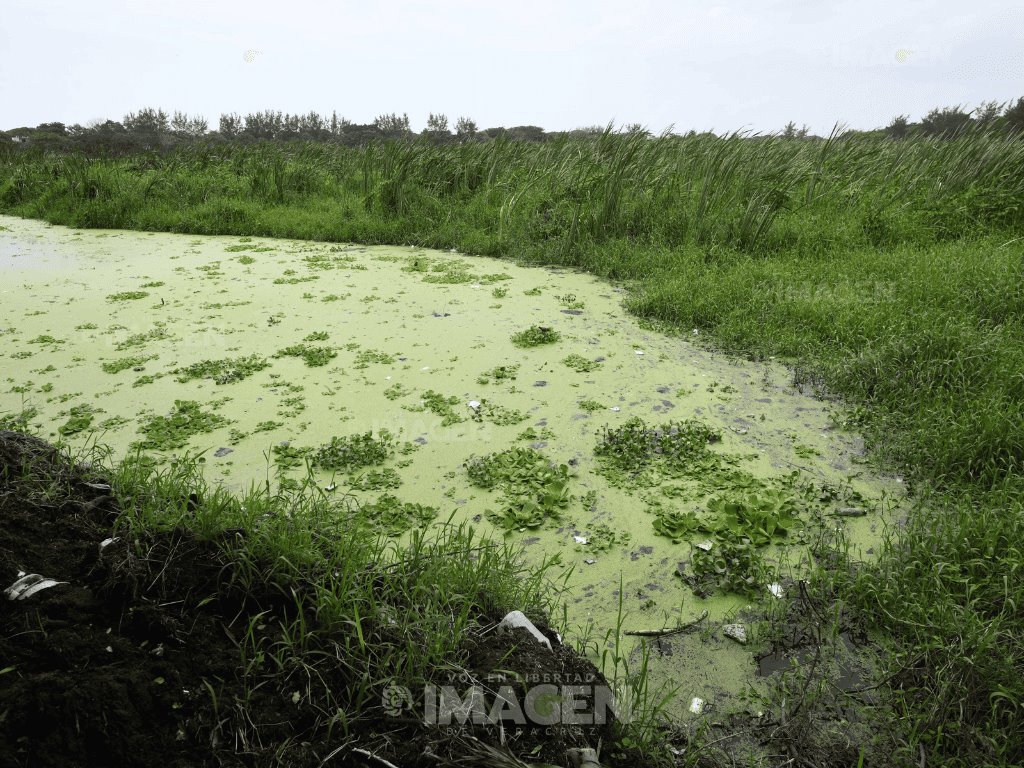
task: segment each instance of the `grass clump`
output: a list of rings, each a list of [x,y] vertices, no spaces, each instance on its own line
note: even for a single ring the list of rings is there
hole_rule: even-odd
[[[209,433],[231,422],[214,411],[205,411],[196,401],[175,400],[173,409],[168,415],[152,416],[145,420],[138,430],[145,438],[133,445],[142,450],[168,451],[184,448],[191,438],[197,435]]]
[[[561,338],[561,334],[556,330],[552,328],[543,326],[531,326],[531,327],[512,335],[511,340],[514,345],[521,348],[526,348],[555,343]]]
[[[291,345],[278,351],[274,356],[275,358],[286,357],[301,357],[308,367],[321,367],[326,365],[337,356],[337,352],[333,348],[316,346],[310,345],[306,343]]]
[[[211,379],[218,385],[241,381],[258,372],[270,367],[270,362],[258,355],[251,355],[246,357],[226,358],[218,360],[205,360],[188,366],[175,369],[172,373],[177,374],[177,381],[183,383],[199,379]]]

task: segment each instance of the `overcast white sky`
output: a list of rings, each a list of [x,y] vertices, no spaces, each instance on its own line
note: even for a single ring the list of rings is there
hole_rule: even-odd
[[[1024,5],[1017,0],[960,2],[867,0],[833,3],[822,0],[767,0],[707,2],[648,0],[508,0],[496,2],[460,0],[365,2],[167,0],[157,3],[122,0],[0,0],[0,130],[50,121],[86,123],[151,106],[203,114],[215,128],[220,112],[276,109],[288,112],[337,112],[355,122],[371,122],[380,112],[408,112],[415,130],[421,130],[430,111],[474,118],[480,127],[534,124],[553,131],[606,122],[641,123],[650,128],[776,131],[791,119],[821,134],[838,121],[855,128],[879,127],[901,112],[917,119],[935,105],[976,105],[983,100],[1006,101],[1024,96]]]

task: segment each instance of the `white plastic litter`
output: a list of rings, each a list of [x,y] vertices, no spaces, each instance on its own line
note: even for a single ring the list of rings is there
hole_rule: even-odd
[[[699,714],[703,711],[704,705],[704,700],[698,697],[694,697],[691,702],[689,707],[689,711],[694,714]]]
[[[747,640],[747,636],[745,626],[742,624],[736,623],[734,624],[728,624],[723,626],[723,634],[727,637],[741,644],[746,644]]]
[[[551,643],[521,611],[512,611],[503,618],[499,625],[499,629],[520,628],[526,628],[538,642],[551,650]]]
[[[614,412],[618,412],[622,409],[618,406],[612,406],[610,410]]]
[[[644,351],[639,349],[635,349],[634,351],[636,356],[642,356],[646,353]]]
[[[474,400],[470,400],[467,404],[469,408],[475,410],[479,408],[481,404],[479,401]]]
[[[767,585],[767,587],[769,592],[775,597],[781,599],[784,595],[784,590],[781,584],[777,583],[771,583]]]
[[[713,548],[714,544],[711,540],[704,540],[706,541],[696,542],[694,546],[703,551],[708,552]]]
[[[120,537],[108,537],[99,543],[99,551],[102,553],[105,548],[118,541]]]
[[[9,587],[5,589],[4,593],[8,600],[23,600],[41,591],[54,586],[69,583],[46,578],[38,574],[24,574]]]
[[[574,535],[574,541],[578,544],[585,545],[589,543],[589,541],[586,537],[578,535]]]

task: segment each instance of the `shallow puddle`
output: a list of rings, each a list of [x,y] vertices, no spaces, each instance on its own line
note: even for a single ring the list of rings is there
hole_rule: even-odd
[[[736,694],[757,681],[755,614],[759,603],[784,595],[810,540],[841,525],[858,548],[868,549],[902,490],[899,482],[874,475],[863,466],[858,437],[834,427],[826,405],[791,389],[784,367],[738,362],[643,327],[622,309],[623,290],[584,274],[517,266],[506,261],[405,247],[372,247],[249,238],[74,230],[0,216],[0,420],[25,412],[43,434],[81,444],[94,431],[121,456],[136,446],[165,459],[177,453],[203,451],[207,475],[235,487],[302,476],[312,460],[321,486],[355,494],[395,534],[428,519],[472,520],[524,544],[531,559],[558,556],[567,576],[568,625],[597,642],[615,625],[621,578],[625,630],[651,630],[689,622],[708,612],[696,631],[651,641],[654,676],[681,686],[674,710],[684,715],[695,696],[705,702],[705,713],[742,705]],[[732,552],[754,560],[723,575],[714,558],[746,534],[755,544]],[[744,622],[749,642],[745,647],[721,632],[727,622]],[[394,435],[377,443],[337,440],[368,432]],[[362,463],[367,450],[380,452],[381,461]]]

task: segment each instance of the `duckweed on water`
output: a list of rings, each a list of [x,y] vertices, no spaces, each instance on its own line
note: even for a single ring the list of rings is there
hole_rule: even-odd
[[[256,355],[251,355],[246,357],[228,358],[217,360],[206,360],[184,367],[175,369],[173,373],[178,374],[176,381],[183,383],[198,379],[211,379],[218,385],[240,381],[271,366],[266,359]]]
[[[528,348],[557,342],[561,338],[561,334],[556,330],[552,328],[543,326],[531,326],[531,327],[512,335],[511,340],[514,345],[521,348]]]

